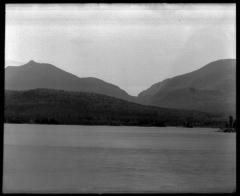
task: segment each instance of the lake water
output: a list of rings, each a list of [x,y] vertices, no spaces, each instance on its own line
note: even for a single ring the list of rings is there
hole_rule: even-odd
[[[236,188],[236,133],[217,133],[217,129],[203,128],[179,128],[169,127],[165,128],[149,127],[105,126],[46,125],[14,124],[4,124],[4,160],[3,193],[86,193],[130,192],[189,193],[204,193],[233,192]]]

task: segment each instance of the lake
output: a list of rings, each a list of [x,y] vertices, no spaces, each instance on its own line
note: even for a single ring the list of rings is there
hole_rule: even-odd
[[[4,124],[4,160],[3,193],[99,193],[120,192],[149,193],[153,192],[164,193],[218,193],[233,192],[236,188],[236,133],[223,133],[211,128],[147,127],[107,126],[50,125],[18,124]]]

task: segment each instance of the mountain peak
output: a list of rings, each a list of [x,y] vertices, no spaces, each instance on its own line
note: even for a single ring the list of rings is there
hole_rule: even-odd
[[[164,83],[164,81],[157,83],[153,85],[148,89],[139,94],[140,101],[146,104],[161,107],[175,108],[182,109],[196,110],[214,113],[223,113],[228,114],[235,113],[236,99],[235,101],[236,85],[235,83],[236,79],[236,59],[222,59],[215,61],[211,62],[199,69],[189,73],[173,77]],[[190,89],[196,89],[193,91]]]
[[[31,60],[25,64],[21,66],[14,67],[10,69],[8,68],[5,72],[5,84],[6,89],[15,90],[23,90],[41,88],[56,89],[60,89],[70,91],[92,92],[96,93],[103,94],[114,97],[127,100],[132,100],[134,99],[125,92],[125,91],[114,85],[106,82],[97,78],[90,77],[88,78],[80,78],[73,74],[67,72],[51,64],[35,62],[34,60]]]
[[[33,60],[30,60],[27,64],[38,63]]]

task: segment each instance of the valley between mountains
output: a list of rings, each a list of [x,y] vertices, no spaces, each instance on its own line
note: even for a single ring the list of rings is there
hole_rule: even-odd
[[[73,74],[60,69],[56,66],[45,63],[39,63],[32,61],[20,66],[9,66],[5,68],[5,122],[26,123],[71,124],[112,125],[166,126],[224,126],[229,115],[235,116],[236,110],[236,60],[232,59],[222,59],[217,61],[211,62],[199,69],[189,73],[166,79],[155,84],[143,91],[137,96],[132,96],[122,89],[115,85],[94,77],[80,78]]]

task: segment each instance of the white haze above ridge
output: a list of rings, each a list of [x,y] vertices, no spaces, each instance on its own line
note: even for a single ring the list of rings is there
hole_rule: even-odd
[[[132,95],[136,95],[153,84],[167,78],[195,70],[212,61],[225,58],[236,58],[236,19],[235,4],[142,4],[138,5],[134,4],[116,4],[112,5],[104,4],[82,4],[37,5],[12,4],[6,6],[6,13],[5,66],[12,65],[21,65],[31,60],[44,63],[50,63],[59,67],[80,77],[96,77],[117,85]]]

